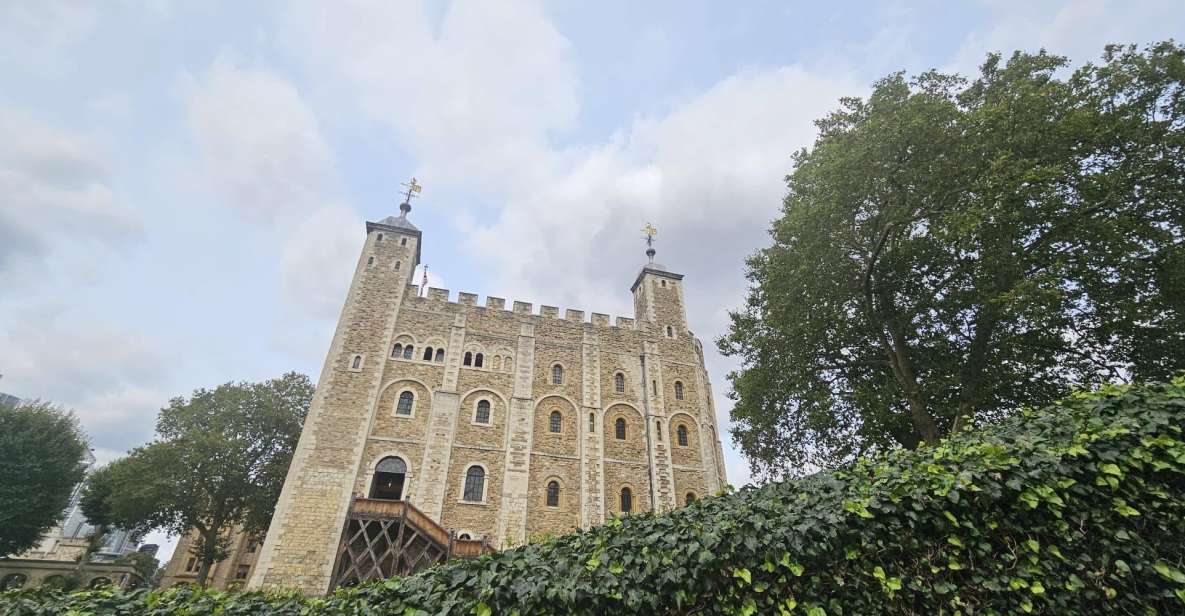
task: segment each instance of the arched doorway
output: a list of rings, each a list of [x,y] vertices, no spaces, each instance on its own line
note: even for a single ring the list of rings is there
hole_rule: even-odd
[[[5,576],[0,582],[0,592],[10,590],[18,589],[24,587],[28,580],[26,575],[19,573],[14,573]]]
[[[398,500],[402,498],[407,469],[406,463],[399,457],[388,457],[381,460],[376,467],[369,498],[389,500]]]

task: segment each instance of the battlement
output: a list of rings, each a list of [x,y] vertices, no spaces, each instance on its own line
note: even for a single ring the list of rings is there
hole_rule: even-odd
[[[620,316],[612,317],[608,314],[572,309],[562,310],[557,306],[540,305],[538,312],[534,311],[535,306],[533,302],[513,301],[508,304],[506,299],[494,296],[486,296],[484,306],[480,303],[478,294],[469,292],[459,292],[455,301],[450,299],[451,290],[429,287],[423,297],[419,285],[408,284],[406,296],[413,302],[451,305],[472,309],[498,311],[544,319],[553,319],[577,323],[589,324],[596,327],[612,327],[632,330],[645,329],[645,323],[638,322],[635,318]],[[586,314],[590,317],[587,321]]]

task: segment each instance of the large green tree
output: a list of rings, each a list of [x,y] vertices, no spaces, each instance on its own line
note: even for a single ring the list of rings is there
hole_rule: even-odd
[[[258,383],[227,383],[211,390],[197,389],[190,398],[174,398],[158,415],[155,440],[92,474],[82,504],[83,512],[96,524],[142,531],[160,527],[174,533],[197,532],[192,551],[199,561],[198,582],[204,585],[211,565],[227,556],[227,532],[240,525],[249,532],[265,531],[281,489],[314,389],[307,376],[289,372],[280,378]]]
[[[83,479],[88,442],[73,414],[64,411],[49,403],[35,401],[23,404],[0,403],[0,557],[21,552],[36,545],[41,535],[59,522],[75,486]]]
[[[723,353],[740,357],[742,367],[730,375],[735,403],[732,434],[758,474],[767,475],[835,464],[875,449],[931,442],[950,432],[1031,405],[1046,404],[1072,387],[1117,379],[1163,378],[1185,366],[1185,48],[1167,41],[1144,48],[1108,46],[1101,62],[1070,71],[1066,59],[1044,53],[989,56],[974,80],[931,72],[909,79],[898,73],[878,81],[867,99],[845,98],[837,111],[818,121],[819,134],[812,147],[796,153],[781,217],[772,224],[773,245],[748,259],[750,289],[744,309],[731,314],[731,330],[717,342]]]

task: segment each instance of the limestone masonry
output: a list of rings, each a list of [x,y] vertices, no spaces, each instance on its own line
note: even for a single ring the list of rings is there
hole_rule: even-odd
[[[490,297],[479,307],[476,295],[431,288],[423,298],[410,278],[419,262],[422,234],[406,217],[411,207],[404,203],[402,216],[366,223],[366,239],[276,511],[250,577],[250,588],[296,588],[311,594],[328,591],[347,517],[353,498],[405,499],[461,538],[485,538],[496,547],[506,547],[591,526],[631,511],[666,511],[717,491],[725,482],[716,418],[700,341],[688,330],[682,277],[652,262],[642,267],[633,283],[635,317],[610,320],[609,316],[542,306],[537,314],[531,304]]]

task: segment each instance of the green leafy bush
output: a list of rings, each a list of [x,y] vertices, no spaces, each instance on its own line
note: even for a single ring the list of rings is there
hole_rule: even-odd
[[[1096,393],[1075,395],[1049,408],[1027,412],[976,433],[962,433],[929,449],[898,451],[833,472],[708,499],[670,514],[633,516],[552,541],[439,567],[410,578],[394,579],[318,598],[252,593],[230,594],[182,589],[124,593],[107,590],[69,594],[42,590],[12,592],[0,598],[0,609],[9,614],[87,613],[104,614],[643,614],[658,613],[785,614],[1082,614],[1099,612],[1181,614],[1185,606],[1185,378],[1169,384],[1108,388]]]

